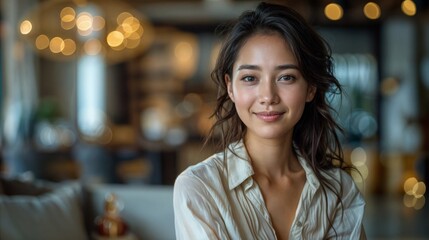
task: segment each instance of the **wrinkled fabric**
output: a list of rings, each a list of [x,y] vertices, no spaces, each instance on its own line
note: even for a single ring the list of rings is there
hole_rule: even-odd
[[[227,150],[225,159],[223,152],[215,154],[204,161],[188,168],[177,177],[174,188],[174,206],[176,239],[250,239],[267,240],[277,239],[275,231],[273,226],[260,189],[252,177],[254,173],[243,142],[240,141],[229,146],[234,151]],[[299,161],[306,173],[306,180],[289,234],[289,239],[366,239],[362,223],[364,213],[365,201],[350,176],[341,169],[333,169],[324,174],[334,185],[338,189],[342,186],[341,196],[344,208],[337,204],[336,197],[333,192],[327,190],[327,199],[324,194],[319,181],[310,167],[304,159],[298,156]],[[333,228],[329,222],[330,218],[333,225]]]

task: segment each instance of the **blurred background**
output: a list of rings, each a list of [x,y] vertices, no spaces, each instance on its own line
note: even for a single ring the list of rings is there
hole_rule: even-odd
[[[254,8],[260,1],[235,0],[2,0],[0,22],[1,61],[0,90],[0,171],[2,175],[26,177],[57,182],[76,180],[86,183],[111,183],[127,185],[172,185],[177,175],[187,167],[204,159],[215,151],[211,144],[203,148],[202,143],[212,123],[210,117],[215,103],[216,89],[209,78],[219,47],[219,40],[216,27],[235,18],[243,11]],[[286,0],[276,2],[290,6],[302,14],[331,45],[335,67],[335,74],[346,90],[344,96],[330,98],[338,112],[338,119],[347,132],[342,139],[346,159],[360,170],[361,175],[352,175],[367,200],[365,226],[369,239],[429,239],[429,205],[426,201],[429,176],[429,0]]]

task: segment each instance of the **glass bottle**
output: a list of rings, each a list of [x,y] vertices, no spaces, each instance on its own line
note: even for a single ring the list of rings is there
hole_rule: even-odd
[[[121,217],[119,213],[121,211],[121,207],[118,200],[116,194],[110,193],[105,197],[104,204],[104,211],[103,215],[96,217],[95,221],[97,232],[100,236],[114,237],[123,236],[127,234],[128,228],[127,224],[125,222]]]

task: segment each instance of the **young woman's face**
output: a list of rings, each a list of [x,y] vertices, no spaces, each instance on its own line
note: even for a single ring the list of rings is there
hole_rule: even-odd
[[[235,107],[240,118],[247,127],[246,137],[254,137],[268,139],[283,139],[288,135],[292,136],[292,130],[301,117],[304,110],[305,104],[313,99],[315,92],[315,88],[309,86],[298,68],[298,63],[289,46],[278,34],[258,34],[249,38],[241,49],[233,66],[232,76],[226,75],[225,78],[227,84],[229,97],[235,103]]]

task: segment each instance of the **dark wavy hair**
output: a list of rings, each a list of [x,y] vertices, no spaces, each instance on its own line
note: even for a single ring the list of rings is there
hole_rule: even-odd
[[[233,65],[241,48],[248,39],[257,34],[280,34],[289,45],[298,63],[301,74],[310,86],[316,87],[316,91],[314,99],[306,104],[303,115],[294,128],[293,137],[293,142],[301,157],[307,161],[320,181],[327,201],[327,191],[332,191],[337,197],[337,204],[342,204],[341,199],[342,189],[337,190],[332,182],[328,181],[322,172],[328,174],[327,170],[339,167],[346,170],[351,170],[344,160],[342,149],[338,134],[344,132],[333,116],[334,110],[329,104],[328,98],[330,94],[341,94],[342,90],[339,82],[333,74],[333,65],[330,48],[326,41],[308,24],[302,16],[292,9],[285,6],[266,3],[260,3],[255,10],[245,12],[232,24],[223,29],[224,39],[215,67],[211,75],[218,87],[217,104],[213,116],[216,120],[207,139],[216,141],[219,148],[226,150],[230,144],[243,138],[246,131],[246,127],[239,117],[232,101],[229,97],[225,80],[225,74],[232,76]]]

